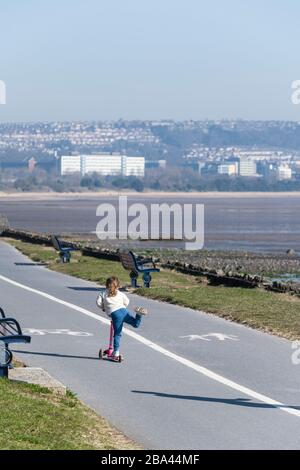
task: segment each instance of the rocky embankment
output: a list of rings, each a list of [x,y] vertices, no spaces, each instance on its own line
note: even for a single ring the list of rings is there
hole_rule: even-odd
[[[199,268],[204,271],[210,271],[212,270],[229,274],[236,273],[247,273],[253,275],[257,275],[264,278],[271,277],[281,276],[285,274],[294,275],[300,275],[300,255],[292,251],[285,254],[270,254],[243,252],[239,251],[235,252],[227,251],[208,251],[202,250],[198,252],[178,251],[173,250],[164,252],[154,251],[153,254],[164,262],[190,264]]]
[[[212,251],[188,252],[181,250],[152,250],[151,254],[157,264],[163,268],[197,276],[205,276],[210,284],[246,287],[249,288],[260,287],[270,290],[283,293],[289,293],[300,296],[300,284],[292,280],[284,282],[270,279],[275,277],[280,278],[287,275],[300,277],[300,256],[291,250],[285,254],[261,254],[245,252]],[[85,256],[89,256],[119,261],[118,248],[113,248],[107,243],[99,244],[99,242],[89,241],[81,242],[73,239],[67,242],[81,251]],[[1,235],[37,244],[52,245],[50,237],[46,235],[30,232],[11,229],[7,229]],[[149,251],[136,250],[140,257],[149,257]]]

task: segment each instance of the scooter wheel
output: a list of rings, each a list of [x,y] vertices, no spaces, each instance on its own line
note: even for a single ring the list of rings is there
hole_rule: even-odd
[[[120,364],[123,360],[123,356],[121,355],[119,355],[118,360],[118,361]]]
[[[99,354],[98,354],[100,359],[103,359],[104,357],[104,353],[102,349],[99,350]]]

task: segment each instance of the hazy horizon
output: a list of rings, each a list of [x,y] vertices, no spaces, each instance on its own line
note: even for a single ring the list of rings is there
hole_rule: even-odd
[[[300,3],[295,0],[264,0],[263,4],[257,0],[227,0],[212,0],[208,2],[201,0],[170,0],[141,2],[137,0],[111,0],[107,2],[100,0],[26,1],[14,0],[0,7],[1,28],[0,33],[1,55],[0,79],[6,83],[8,104],[0,106],[0,123],[72,121],[162,120],[169,119],[178,121],[195,120],[259,120],[300,121],[300,107],[291,103],[291,83],[300,78],[298,55]]]
[[[184,122],[239,122],[237,121],[246,122],[286,122],[300,123],[300,115],[298,119],[257,119],[239,119],[241,118],[233,119],[226,118],[214,119],[174,119],[170,118],[144,119],[139,118],[127,119],[123,118],[115,119],[95,119],[53,120],[47,120],[33,121],[29,120],[19,121],[0,121],[0,125],[13,124],[17,125],[26,124],[40,124],[63,123],[80,123],[89,122],[102,123],[133,122],[162,122],[171,121],[179,123]]]

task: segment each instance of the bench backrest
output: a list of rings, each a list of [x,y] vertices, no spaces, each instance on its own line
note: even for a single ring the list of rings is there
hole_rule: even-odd
[[[23,335],[21,328],[18,322],[13,318],[2,318],[0,321],[0,343],[6,343],[4,344],[13,343],[31,343],[31,337],[29,336]]]
[[[61,247],[60,243],[58,239],[59,238],[54,235],[51,235],[51,239],[54,247],[57,251],[61,251]]]
[[[127,270],[133,271],[132,270],[136,271],[137,269],[137,267],[134,254],[130,251],[126,251],[128,252],[120,252],[119,257],[120,255],[120,260],[122,264],[123,267]]]
[[[13,336],[22,335],[22,331],[20,326],[18,322],[14,319],[10,318],[6,318],[4,319],[0,319],[0,336],[1,340],[4,337],[9,336]]]

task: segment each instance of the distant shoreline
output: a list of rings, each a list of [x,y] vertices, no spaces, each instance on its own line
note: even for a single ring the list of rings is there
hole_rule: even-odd
[[[98,198],[125,196],[139,198],[147,198],[152,197],[156,198],[163,197],[181,197],[188,198],[192,197],[203,198],[255,198],[259,197],[264,198],[274,198],[283,197],[287,198],[292,197],[300,197],[300,191],[290,192],[210,192],[183,192],[151,191],[145,191],[140,193],[132,191],[101,191],[97,192],[73,192],[75,193],[65,192],[60,193],[56,192],[0,192],[0,201],[9,199],[16,200],[35,200],[58,199],[72,199],[89,198],[93,199]]]

